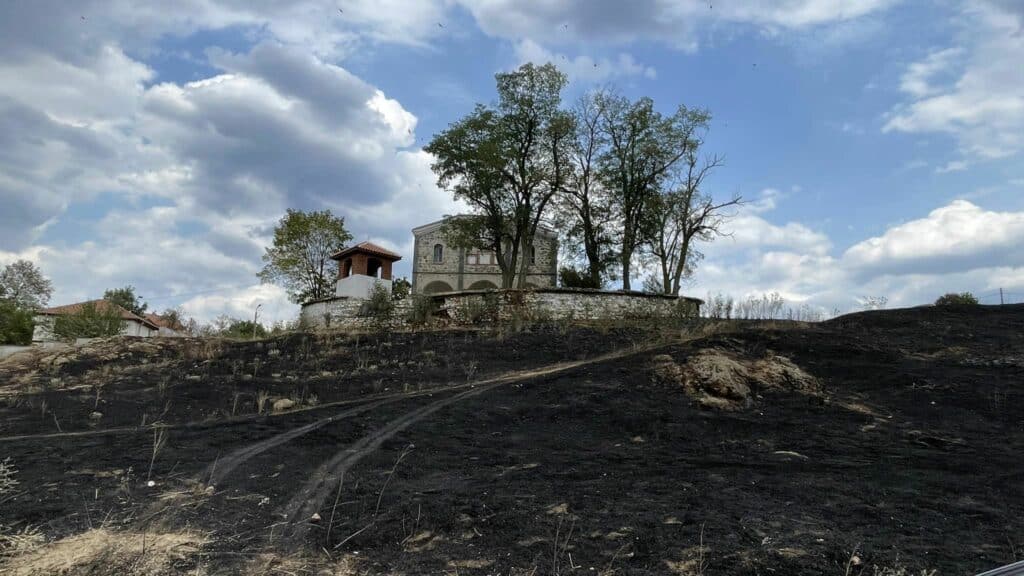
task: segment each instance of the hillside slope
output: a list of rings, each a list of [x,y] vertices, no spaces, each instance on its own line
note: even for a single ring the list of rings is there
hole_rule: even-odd
[[[61,358],[26,357],[0,364],[0,455],[17,465],[19,485],[0,504],[0,522],[16,530],[32,525],[56,543],[9,560],[4,569],[71,573],[512,574],[895,574],[898,567],[948,574],[974,573],[1024,557],[1024,466],[1024,306],[893,310],[858,314],[815,325],[765,324],[719,325],[667,344],[641,332],[551,328],[498,336],[470,331],[352,338],[295,336],[261,343],[127,343],[117,340]],[[295,404],[274,414],[270,404],[284,398]],[[44,558],[71,559],[56,571]],[[256,397],[268,398],[260,414]]]

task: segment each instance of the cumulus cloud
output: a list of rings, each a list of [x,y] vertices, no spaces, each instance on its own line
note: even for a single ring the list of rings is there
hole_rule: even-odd
[[[286,207],[331,208],[348,219],[349,229],[395,247],[407,241],[408,230],[424,218],[413,207],[449,207],[448,195],[437,189],[425,154],[407,149],[414,142],[417,119],[403,105],[326,57],[332,43],[345,42],[343,25],[309,24],[312,17],[295,4],[199,1],[189,7],[117,3],[102,6],[85,1],[73,11],[42,3],[4,4],[0,17],[0,73],[0,257],[30,257],[55,279],[57,303],[95,297],[107,288],[131,283],[158,308],[188,300],[185,310],[207,320],[221,311],[240,312],[261,297],[287,315],[296,311],[274,287],[260,287],[254,278],[272,226]],[[162,82],[148,66],[126,54],[145,54],[165,34],[187,35],[200,29],[251,24],[260,27],[261,42],[244,52],[208,51],[207,63],[217,71],[210,77],[191,83]],[[345,16],[373,41],[417,42],[436,33],[434,24],[411,23],[413,18],[434,18],[434,9],[420,2],[397,17],[364,22],[380,12],[380,3],[346,3]],[[306,34],[318,34],[316,43],[299,47]],[[46,228],[62,233],[41,237]],[[23,22],[24,30],[11,28],[14,21]]]
[[[1014,248],[1024,245],[1024,213],[987,211],[966,200],[957,200],[930,213],[927,217],[914,220],[889,228],[883,235],[865,240],[852,246],[844,253],[843,260],[859,277],[884,274],[906,274],[963,271],[1006,265],[1024,265],[1024,252]]]
[[[729,225],[735,238],[723,238],[702,247],[707,253],[687,291],[699,297],[709,292],[727,294],[740,299],[778,291],[793,306],[806,303],[823,311],[859,309],[858,299],[867,296],[887,296],[890,306],[907,306],[931,302],[942,293],[968,291],[989,295],[1000,288],[1024,293],[1024,255],[1016,248],[1024,243],[1024,212],[999,212],[987,210],[961,199],[931,211],[927,216],[889,227],[883,234],[857,242],[837,255],[828,236],[796,222],[772,223],[778,196],[770,189],[755,202],[747,205]]]

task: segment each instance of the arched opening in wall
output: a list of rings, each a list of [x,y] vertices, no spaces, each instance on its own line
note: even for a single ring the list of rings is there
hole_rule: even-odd
[[[369,258],[367,261],[367,275],[375,278],[379,278],[382,265],[381,261],[376,258]]]
[[[423,294],[431,294],[445,292],[450,292],[454,290],[448,283],[441,281],[432,281],[426,285],[423,289]]]
[[[352,270],[352,258],[347,258],[342,262],[341,267],[341,277],[344,278],[351,276]]]
[[[537,261],[536,260],[536,249],[533,245],[530,248],[530,264],[532,265],[536,265]]]
[[[442,244],[435,244],[433,248],[433,263],[439,263],[443,262],[443,248]]]
[[[470,290],[474,290],[497,289],[498,287],[496,284],[488,280],[478,280],[470,285],[468,288]]]

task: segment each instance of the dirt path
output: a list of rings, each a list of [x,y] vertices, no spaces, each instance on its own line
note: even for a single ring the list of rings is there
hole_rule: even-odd
[[[445,407],[465,399],[473,397],[500,386],[564,372],[585,366],[652,351],[669,345],[662,342],[645,346],[616,351],[585,360],[554,364],[533,370],[518,372],[485,380],[475,383],[471,389],[449,397],[440,399],[407,413],[378,428],[338,453],[328,461],[322,464],[278,514],[289,522],[284,538],[284,545],[293,550],[301,546],[310,530],[309,518],[320,511],[344,474],[364,457],[372,453],[393,436]]]

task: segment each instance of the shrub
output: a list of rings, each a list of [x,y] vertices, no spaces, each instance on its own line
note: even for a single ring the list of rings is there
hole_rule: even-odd
[[[26,345],[31,343],[34,328],[33,311],[19,306],[12,300],[0,300],[0,344]]]
[[[500,304],[496,293],[486,293],[480,298],[468,298],[459,304],[458,315],[462,320],[470,324],[477,324],[487,322],[494,322],[498,320]]]
[[[53,331],[54,335],[62,339],[91,338],[115,336],[121,333],[123,322],[120,309],[116,306],[110,305],[98,305],[94,302],[88,302],[81,305],[77,312],[70,314],[59,316],[54,320]]]
[[[370,292],[369,296],[366,301],[362,306],[360,312],[360,316],[372,319],[375,326],[382,329],[390,327],[396,306],[388,289],[381,282],[376,282]]]
[[[219,331],[219,335],[228,338],[243,339],[262,338],[267,335],[267,330],[262,324],[253,321],[233,319],[227,327]]]
[[[941,296],[935,301],[935,306],[954,305],[975,305],[979,304],[978,300],[971,292],[965,292],[961,293],[948,293]]]
[[[600,280],[596,281],[592,280],[586,273],[577,269],[569,267],[562,267],[559,273],[561,286],[567,288],[598,289],[602,288]]]
[[[411,306],[408,312],[407,318],[410,324],[419,326],[427,324],[433,316],[434,312],[434,302],[431,297],[420,294],[412,295]]]

